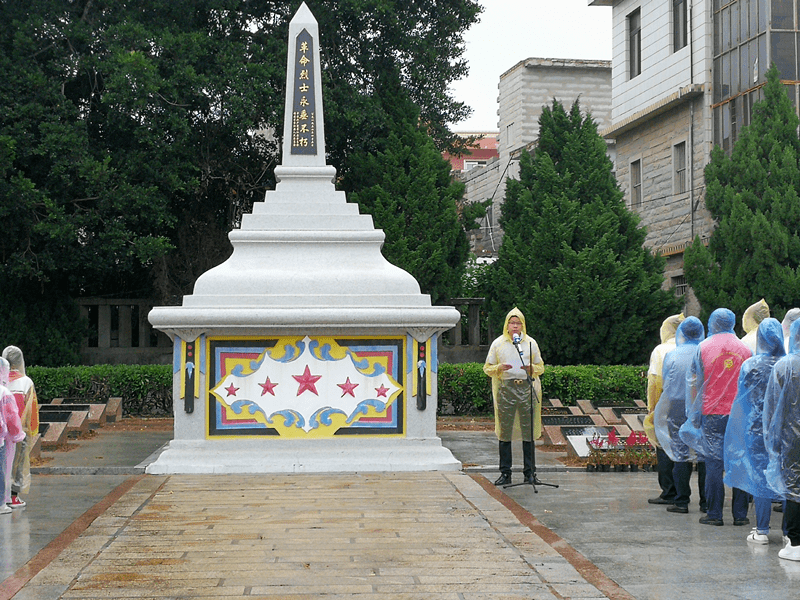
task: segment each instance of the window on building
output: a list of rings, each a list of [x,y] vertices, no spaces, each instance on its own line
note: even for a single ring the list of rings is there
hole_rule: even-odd
[[[687,45],[687,27],[688,23],[687,14],[687,4],[686,0],[673,0],[673,51],[677,51],[683,48]]]
[[[641,160],[636,160],[631,163],[630,169],[631,191],[631,208],[639,208],[642,203],[642,183]]]
[[[675,194],[682,194],[688,191],[687,180],[686,145],[685,141],[674,145],[673,150],[674,180],[673,188]]]
[[[772,0],[772,19],[771,23],[773,29],[781,29],[790,30],[794,28],[794,0]]]
[[[672,286],[674,289],[677,297],[682,297],[686,294],[687,290],[687,286],[684,275],[679,275],[681,276],[672,277]]]
[[[483,166],[487,164],[487,161],[483,160],[465,160],[464,163],[463,171],[469,171],[474,168]]]
[[[638,9],[628,16],[629,65],[629,76],[631,79],[637,76],[641,73],[641,26],[640,11]]]

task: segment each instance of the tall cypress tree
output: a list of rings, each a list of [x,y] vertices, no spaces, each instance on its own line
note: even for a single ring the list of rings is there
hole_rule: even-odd
[[[645,362],[657,339],[658,328],[666,316],[680,309],[673,293],[662,290],[664,260],[642,247],[647,232],[638,226],[639,217],[625,208],[623,196],[612,173],[612,164],[606,154],[606,144],[591,117],[582,115],[577,100],[568,113],[556,99],[551,108],[546,106],[540,117],[539,142],[533,154],[522,154],[520,181],[509,179],[501,220],[505,235],[492,274],[490,313],[494,324],[501,324],[506,311],[516,305],[525,313],[528,332],[535,337],[548,364],[613,364]]]
[[[373,140],[377,148],[374,152],[361,151],[349,159],[350,167],[342,180],[342,188],[349,192],[348,200],[359,204],[362,213],[371,213],[376,227],[384,230],[386,238],[382,251],[388,261],[412,274],[417,280],[423,293],[430,294],[433,303],[440,303],[460,293],[469,247],[465,232],[459,220],[457,205],[464,193],[464,184],[452,180],[449,164],[437,149],[433,140],[419,122],[419,111],[403,92],[395,79],[387,75],[379,95],[390,118],[383,136]]]
[[[773,315],[781,316],[788,309],[798,305],[800,286],[800,144],[797,129],[800,122],[781,82],[777,69],[773,64],[768,71],[763,100],[754,105],[751,124],[743,129],[729,157],[716,146],[705,170],[706,188],[706,206],[718,225],[710,237],[707,248],[698,238],[685,252],[685,276],[701,304],[704,317],[717,307],[726,307],[741,315],[748,306],[762,297],[770,305]]]

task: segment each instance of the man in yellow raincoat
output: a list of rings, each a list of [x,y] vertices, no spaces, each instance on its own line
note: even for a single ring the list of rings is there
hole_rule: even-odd
[[[544,364],[536,341],[526,333],[525,317],[519,309],[514,308],[506,316],[502,335],[495,339],[490,347],[483,371],[492,378],[496,432],[499,442],[500,477],[495,481],[495,485],[511,484],[512,460],[512,440],[523,440],[524,473],[525,481],[532,483],[535,476],[531,458],[531,444],[541,436],[541,383],[539,377],[544,371]]]
[[[676,490],[672,474],[673,462],[662,449],[656,438],[654,424],[654,412],[663,389],[662,367],[666,354],[676,348],[675,338],[678,327],[684,319],[683,313],[676,315],[672,315],[663,321],[660,331],[661,343],[655,347],[651,353],[648,374],[647,398],[648,408],[648,413],[644,420],[643,427],[650,443],[655,447],[658,467],[658,481],[661,491],[659,497],[647,499],[650,504],[675,504]]]

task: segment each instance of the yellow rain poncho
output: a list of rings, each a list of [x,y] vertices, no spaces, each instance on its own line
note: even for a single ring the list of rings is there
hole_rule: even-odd
[[[527,383],[527,375],[522,368],[523,365],[532,365],[531,374],[533,380],[534,400],[533,411],[533,440],[538,439],[541,435],[541,398],[542,394],[540,377],[544,370],[544,364],[536,341],[527,334],[524,315],[515,307],[506,315],[502,335],[495,339],[490,347],[483,370],[492,380],[492,387],[495,415],[496,435],[501,442],[523,439],[530,442],[530,387]],[[518,352],[508,331],[509,320],[516,316],[522,323]],[[504,364],[513,366],[508,370],[502,370]],[[513,402],[512,397],[516,397],[521,401]]]
[[[743,315],[742,324],[745,334],[741,340],[750,350],[754,354],[756,353],[757,333],[759,325],[763,320],[770,317],[770,309],[763,297],[760,301],[747,308]]]
[[[643,422],[643,428],[651,444],[655,447],[659,446],[655,433],[654,420],[654,411],[663,390],[663,379],[662,374],[663,362],[666,354],[676,348],[675,338],[678,327],[684,320],[683,313],[676,315],[672,315],[663,321],[660,331],[661,343],[655,347],[651,354],[648,372],[647,400],[648,406],[648,413]]]

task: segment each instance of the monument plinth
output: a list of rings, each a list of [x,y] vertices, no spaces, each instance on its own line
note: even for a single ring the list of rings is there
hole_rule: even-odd
[[[147,471],[151,473],[206,473],[453,470],[461,466],[436,436],[436,337],[460,321],[456,308],[432,306],[411,275],[387,262],[380,253],[385,235],[334,187],[335,169],[325,163],[325,142],[317,23],[304,3],[290,23],[282,165],[274,169],[278,183],[229,236],[234,251],[227,261],[203,274],[181,306],[153,308],[148,320],[173,339],[175,438]]]

